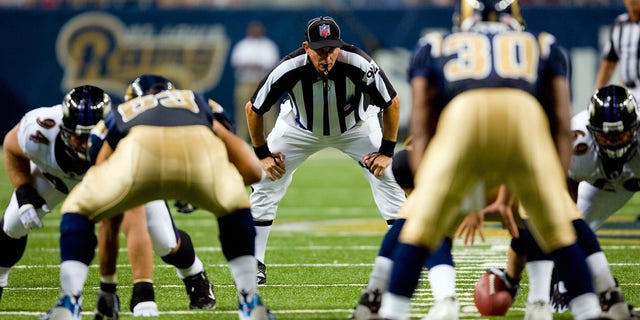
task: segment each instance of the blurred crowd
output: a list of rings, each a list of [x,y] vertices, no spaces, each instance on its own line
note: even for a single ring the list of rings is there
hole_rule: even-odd
[[[183,8],[259,8],[263,7],[274,8],[301,8],[318,6],[318,2],[310,0],[0,0],[0,7],[32,9],[36,8],[51,9],[69,8],[74,9],[120,9],[124,8],[135,9],[164,8],[168,9]],[[328,0],[322,2],[322,6],[337,8],[383,8],[425,6],[454,6],[458,0]],[[622,0],[521,0],[520,5],[545,5],[568,6],[622,6]]]

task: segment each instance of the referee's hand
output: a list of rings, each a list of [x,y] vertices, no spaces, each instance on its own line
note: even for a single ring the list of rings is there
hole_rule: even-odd
[[[378,152],[372,152],[362,157],[361,161],[372,174],[377,177],[382,176],[387,168],[391,163],[391,158],[384,155]]]
[[[286,171],[284,160],[285,156],[280,152],[275,152],[277,153],[272,153],[271,157],[267,157],[260,160],[262,167],[268,178],[272,181],[274,181],[281,178]]]

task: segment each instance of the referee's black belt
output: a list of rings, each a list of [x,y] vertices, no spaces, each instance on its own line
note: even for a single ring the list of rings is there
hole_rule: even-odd
[[[635,86],[638,86],[637,82],[635,81],[630,81],[623,84],[629,89],[633,89],[637,87]]]

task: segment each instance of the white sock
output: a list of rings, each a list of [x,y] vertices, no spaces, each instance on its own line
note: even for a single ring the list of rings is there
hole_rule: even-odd
[[[176,270],[177,274],[180,279],[183,279],[187,277],[192,276],[201,272],[205,270],[203,264],[200,259],[196,256],[193,264],[188,268],[180,269],[181,268],[176,268]]]
[[[255,258],[263,263],[265,262],[266,248],[271,226],[256,226],[255,251]]]
[[[387,318],[397,320],[408,320],[411,307],[411,301],[408,297],[400,296],[387,292],[383,294],[381,307],[379,311],[380,318]]]
[[[586,259],[587,263],[592,275],[592,280],[595,292],[600,293],[604,292],[610,288],[615,287],[615,280],[612,275],[609,267],[607,259],[604,253],[600,251],[590,255]]]
[[[8,284],[8,277],[11,270],[11,269],[12,268],[0,267],[0,287],[6,287]]]
[[[109,275],[100,275],[100,282],[102,283],[113,284],[117,284],[117,276],[116,274],[113,274]]]
[[[602,312],[598,296],[594,293],[585,293],[571,300],[569,304],[570,309],[573,316],[575,320],[579,320],[594,319],[599,317]]]
[[[375,259],[374,266],[369,278],[369,281],[367,285],[367,289],[372,291],[377,290],[384,293],[387,289],[391,271],[393,265],[393,261],[387,257],[377,256]]]
[[[540,260],[526,263],[526,268],[529,279],[529,290],[527,302],[531,303],[541,301],[549,303],[550,299],[549,297],[550,289],[551,277],[553,270],[554,262],[549,260]]]
[[[241,297],[240,293],[244,293],[250,296],[257,291],[256,275],[257,271],[257,265],[254,256],[247,255],[234,258],[228,262],[229,267],[236,287],[238,291],[239,297]]]
[[[82,294],[83,288],[87,278],[88,272],[88,266],[81,262],[72,260],[68,260],[61,263],[60,268],[60,275],[61,291],[62,295],[67,295],[78,296]]]
[[[429,280],[434,298],[435,301],[438,301],[448,297],[456,297],[456,290],[455,286],[456,282],[456,272],[454,267],[450,265],[443,264],[441,265],[437,265],[431,268],[428,273]]]

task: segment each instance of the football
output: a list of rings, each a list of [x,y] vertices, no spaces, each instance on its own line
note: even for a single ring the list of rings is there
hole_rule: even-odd
[[[506,314],[513,302],[513,298],[507,290],[504,282],[501,278],[490,272],[485,272],[477,282],[474,291],[474,303],[481,315],[486,316],[502,316]]]

